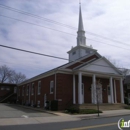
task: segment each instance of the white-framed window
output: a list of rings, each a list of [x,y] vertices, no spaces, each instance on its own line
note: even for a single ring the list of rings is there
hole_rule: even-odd
[[[26,91],[26,95],[28,95],[29,91],[29,85],[27,85]]]
[[[72,52],[72,55],[75,55],[76,53],[76,51]]]
[[[53,94],[54,90],[54,81],[50,81],[50,94]]]
[[[32,83],[31,94],[34,95],[34,83]]]
[[[37,107],[40,107],[40,101],[38,99],[37,103]]]
[[[20,96],[20,88],[18,88],[18,96]]]
[[[38,95],[42,94],[41,93],[41,81],[38,81]]]
[[[25,89],[23,85],[22,90],[22,96],[24,96],[24,89]]]
[[[127,89],[130,89],[130,84],[127,84]]]

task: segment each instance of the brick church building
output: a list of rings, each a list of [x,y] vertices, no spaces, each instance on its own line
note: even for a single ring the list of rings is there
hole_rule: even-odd
[[[97,104],[97,100],[100,104],[111,104],[124,103],[123,84],[122,79],[123,81],[123,77],[121,71],[116,68],[113,64],[104,57],[99,54],[96,49],[94,49],[90,46],[86,45],[86,39],[83,24],[81,9],[81,5],[79,11],[79,22],[77,36],[77,45],[67,52],[69,56],[69,61],[68,63],[49,71],[36,76],[20,84],[19,83],[18,90],[19,88],[18,95],[18,100],[23,104],[29,104],[33,106],[35,104],[39,107],[46,107],[46,101],[58,100],[58,110],[62,110],[73,104],[80,104],[78,105],[85,104]]]

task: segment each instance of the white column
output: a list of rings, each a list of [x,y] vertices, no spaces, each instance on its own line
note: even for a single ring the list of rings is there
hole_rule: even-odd
[[[120,89],[121,99],[121,103],[124,103],[124,95],[123,84],[122,77],[120,80]]]
[[[112,77],[110,77],[110,86],[111,98],[111,103],[114,103],[113,96],[113,86]]]
[[[91,89],[92,91],[92,96],[93,100],[92,100],[95,105],[97,102],[97,100],[96,97],[97,99],[96,94],[96,75],[94,73],[93,78],[93,87],[92,85],[93,89]]]
[[[76,104],[76,97],[75,94],[76,96],[75,87],[75,75],[73,75],[73,104]]]
[[[80,71],[78,74],[78,104],[82,104],[82,96],[81,98],[82,94],[81,91],[82,93],[82,73]]]
[[[115,103],[117,103],[117,99],[116,90],[116,84],[114,79],[114,86],[115,98]]]

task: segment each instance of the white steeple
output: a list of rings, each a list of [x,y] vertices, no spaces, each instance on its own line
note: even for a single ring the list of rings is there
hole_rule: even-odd
[[[86,43],[85,30],[84,32],[83,22],[81,8],[81,4],[80,2],[79,9],[79,21],[78,25],[77,38],[77,46],[71,48],[71,50],[67,52],[69,55],[69,62],[74,61],[78,59],[91,54],[97,51],[98,50],[93,49],[92,46],[87,46]]]
[[[78,33],[77,38],[77,46],[81,46],[79,45],[83,46],[81,45],[85,46],[86,44],[86,40],[85,33],[83,25],[82,15],[81,8],[81,2],[79,5],[79,19],[78,30],[77,35]]]

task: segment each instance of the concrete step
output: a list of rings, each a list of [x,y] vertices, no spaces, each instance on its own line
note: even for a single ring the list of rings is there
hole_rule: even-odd
[[[99,109],[102,110],[118,110],[123,109],[128,105],[119,103],[117,104],[99,104]],[[97,109],[97,104],[81,104],[83,105],[78,105],[76,106],[80,109]]]

